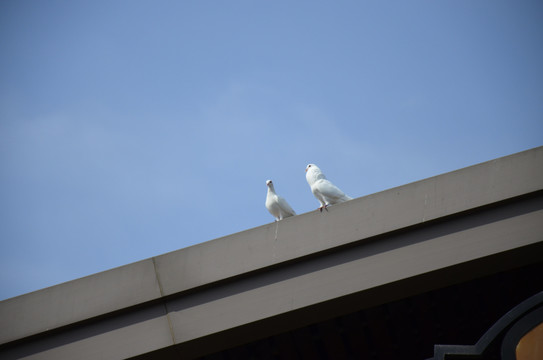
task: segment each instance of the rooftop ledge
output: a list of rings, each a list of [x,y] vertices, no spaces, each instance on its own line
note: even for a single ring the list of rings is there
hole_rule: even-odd
[[[352,200],[329,208],[327,212],[314,211],[289,218],[117,268],[9,299],[0,302],[0,346],[42,333],[99,318],[145,304],[180,298],[217,285],[227,283],[248,275],[289,264],[343,247],[416,226],[543,190],[543,146]],[[513,246],[520,246],[537,241],[528,239]],[[539,229],[543,235],[543,228],[539,222]],[[181,340],[173,339],[174,344]]]

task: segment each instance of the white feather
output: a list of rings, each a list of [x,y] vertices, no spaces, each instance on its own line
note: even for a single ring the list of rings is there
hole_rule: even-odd
[[[269,212],[275,217],[276,221],[282,220],[287,217],[296,215],[295,211],[291,207],[284,198],[275,193],[273,182],[267,179],[266,184],[268,188],[266,200],[265,205]]]
[[[344,202],[352,199],[326,178],[319,167],[314,164],[309,164],[306,168],[306,179],[310,187],[313,194],[321,204],[320,209],[332,205]]]

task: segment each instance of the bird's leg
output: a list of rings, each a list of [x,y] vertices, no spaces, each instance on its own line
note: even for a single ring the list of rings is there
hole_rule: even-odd
[[[327,211],[329,210],[327,208],[328,204],[323,204],[323,206],[322,204],[320,208],[319,206],[319,210],[321,213],[323,209]]]

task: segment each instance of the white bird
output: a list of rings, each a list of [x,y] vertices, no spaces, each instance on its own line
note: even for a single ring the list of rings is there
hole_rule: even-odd
[[[314,164],[308,164],[305,170],[306,172],[306,179],[310,187],[313,194],[322,205],[318,208],[322,212],[323,207],[325,209],[330,205],[341,203],[352,199],[327,179],[319,167]]]
[[[287,217],[296,215],[295,211],[291,207],[284,198],[276,194],[272,180],[267,180],[266,184],[268,188],[266,201],[265,205],[269,212],[275,217],[276,221],[281,220]]]

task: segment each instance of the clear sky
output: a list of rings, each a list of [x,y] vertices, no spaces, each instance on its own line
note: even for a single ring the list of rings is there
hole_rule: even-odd
[[[513,153],[543,145],[543,2],[518,0],[390,1],[55,1],[4,0],[0,2],[0,300],[272,222],[264,204],[268,178],[299,214],[315,210],[319,205],[306,183],[304,169],[309,162],[317,164],[331,180],[351,197],[359,197]]]

